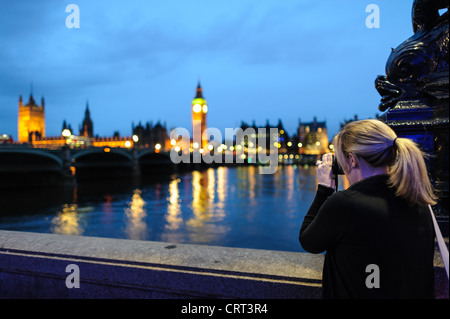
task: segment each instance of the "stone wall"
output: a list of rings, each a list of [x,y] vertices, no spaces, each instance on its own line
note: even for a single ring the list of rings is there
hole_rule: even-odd
[[[274,251],[141,241],[7,231],[0,231],[0,298],[252,298],[283,298],[321,298],[321,278],[323,255]],[[79,287],[67,288],[75,285],[77,272],[79,276]]]

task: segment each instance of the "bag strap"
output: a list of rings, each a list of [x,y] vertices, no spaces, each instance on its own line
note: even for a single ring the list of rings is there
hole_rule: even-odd
[[[449,278],[449,252],[447,247],[445,243],[439,227],[436,220],[434,213],[431,207],[431,205],[428,205],[432,218],[438,244],[444,264],[445,270],[446,270],[447,278]]]

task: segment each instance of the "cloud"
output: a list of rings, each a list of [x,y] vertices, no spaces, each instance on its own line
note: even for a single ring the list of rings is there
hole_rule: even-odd
[[[245,105],[248,117],[257,116],[264,122],[266,118],[304,118],[337,112],[333,109],[348,109],[350,91],[355,101],[362,101],[372,94],[372,82],[376,75],[383,72],[389,47],[399,43],[390,35],[401,28],[389,26],[389,21],[382,20],[382,29],[368,31],[365,27],[365,4],[352,0],[341,1],[253,0],[211,1],[207,0],[133,1],[126,4],[122,2],[77,0],[80,10],[80,29],[66,29],[65,22],[67,15],[64,2],[23,0],[0,2],[0,96],[0,108],[15,115],[18,94],[28,95],[30,82],[34,83],[36,94],[46,96],[49,118],[59,131],[61,118],[71,119],[72,126],[82,117],[86,99],[92,102],[92,114],[96,116],[96,128],[112,132],[120,124],[128,131],[131,121],[158,119],[189,125],[189,106],[198,78],[202,79],[207,98],[211,99],[211,122],[233,125],[240,122],[240,113]],[[383,18],[393,13],[394,2],[382,2],[380,6]],[[404,27],[410,31],[410,22],[408,17]],[[349,110],[351,116],[359,110]],[[261,114],[254,115],[257,108]]]

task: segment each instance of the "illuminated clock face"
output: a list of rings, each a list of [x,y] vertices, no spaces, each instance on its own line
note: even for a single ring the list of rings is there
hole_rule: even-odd
[[[195,104],[193,107],[193,111],[196,113],[198,113],[202,111],[202,106],[199,104]]]
[[[208,109],[207,105],[205,105],[207,104],[203,105],[203,113],[207,113]]]

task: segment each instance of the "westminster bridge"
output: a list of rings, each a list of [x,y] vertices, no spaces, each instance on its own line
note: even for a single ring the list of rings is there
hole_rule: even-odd
[[[73,148],[65,147],[57,149],[37,148],[21,145],[0,146],[0,173],[2,186],[27,185],[58,185],[62,183],[70,183],[74,180],[92,180],[112,178],[131,178],[149,174],[171,172],[176,169],[175,165],[171,162],[169,152],[157,152],[153,149],[121,148],[103,147]]]
[[[238,161],[235,157],[231,163],[225,163],[225,159],[220,163],[205,164],[205,162],[195,163],[191,153],[190,163],[185,163],[174,164],[170,158],[170,151],[156,150],[152,148],[124,148],[102,147],[76,148],[63,147],[58,149],[42,148],[35,148],[24,145],[1,145],[0,150],[0,186],[8,187],[29,185],[33,186],[70,184],[75,180],[80,181],[91,180],[89,181],[123,178],[143,178],[152,177],[159,174],[170,174],[176,172],[225,165],[230,166],[256,164],[245,161]],[[288,164],[310,164],[316,161],[316,156],[312,158],[289,154],[278,154],[278,161],[279,165]]]

